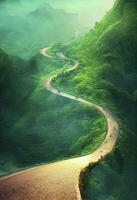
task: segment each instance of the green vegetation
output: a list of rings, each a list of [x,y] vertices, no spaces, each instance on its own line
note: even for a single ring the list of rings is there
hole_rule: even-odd
[[[9,30],[1,28],[0,39],[3,49],[13,53],[9,48],[14,47],[19,54],[26,52],[27,48],[32,51],[35,56],[29,60],[25,61],[17,57],[8,55],[2,51],[0,51],[0,122],[0,175],[12,172],[20,168],[57,160],[84,154],[95,149],[100,143],[104,137],[106,130],[106,123],[104,117],[94,109],[71,101],[61,97],[57,97],[44,89],[43,84],[43,80],[53,74],[62,71],[62,66],[68,67],[71,63],[55,59],[51,60],[35,54],[33,42],[38,35],[40,39],[36,45],[36,49],[45,44],[42,40],[40,35],[41,31],[31,38],[31,45],[20,35],[20,31],[14,33]],[[84,190],[82,195],[88,200],[126,200],[137,199],[137,194],[136,190],[137,186],[137,158],[136,154],[137,150],[137,73],[137,4],[136,0],[116,0],[114,6],[99,23],[97,22],[94,28],[82,38],[68,47],[55,45],[54,50],[62,50],[68,57],[76,59],[80,62],[80,66],[74,72],[68,73],[62,73],[55,81],[53,85],[60,89],[92,101],[109,108],[113,113],[119,122],[120,130],[119,140],[116,148],[112,155],[93,168],[89,169],[84,179]],[[31,23],[35,24],[36,20],[43,18],[45,8],[41,7],[39,9],[35,9],[28,15]],[[27,31],[26,18],[22,18],[18,20],[14,16],[10,18],[12,26],[22,21],[21,30],[23,25],[25,31]],[[23,45],[26,43],[29,47],[21,47],[22,52],[18,52],[21,43]],[[4,22],[5,20],[4,12],[1,16]],[[28,40],[28,32],[23,33]],[[33,32],[34,25],[29,33]],[[40,24],[39,30],[44,25]],[[70,20],[66,17],[65,20]],[[19,42],[15,43],[16,39]],[[5,19],[9,20],[9,17]]]
[[[120,134],[118,143],[115,150],[111,156],[89,171],[84,180],[84,189],[83,196],[89,200],[126,200],[137,199],[137,190],[136,192],[137,184],[137,158],[136,154],[137,150],[137,105],[137,100],[136,96],[137,92],[137,16],[137,4],[136,0],[117,0],[112,10],[110,10],[100,23],[96,23],[95,27],[81,39],[78,43],[71,45],[66,52],[71,58],[73,54],[75,59],[79,60],[81,64],[79,68],[73,73],[68,74],[56,80],[57,87],[63,87],[70,91],[77,92],[77,94],[89,99],[93,100],[111,109],[119,122],[120,128]]]
[[[36,165],[37,164],[55,161],[84,154],[94,150],[102,141],[106,133],[106,119],[95,109],[66,99],[52,94],[45,89],[43,83],[45,79],[55,73],[62,71],[62,66],[67,67],[69,63],[65,61],[56,59],[49,59],[39,54],[35,56],[28,61],[25,61],[17,57],[8,56],[7,54],[0,50],[0,94],[1,98],[0,120],[0,176],[24,168]]]

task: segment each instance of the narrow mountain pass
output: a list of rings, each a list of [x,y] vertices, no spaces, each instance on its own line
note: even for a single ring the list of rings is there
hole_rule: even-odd
[[[52,81],[59,75],[57,74],[47,79],[44,83],[45,88],[56,95],[58,95],[87,105],[92,107],[96,107],[106,118],[108,126],[107,134],[104,140],[98,149],[94,152],[88,155],[62,161],[44,165],[20,172],[4,178],[0,179],[0,200],[82,200],[79,187],[79,180],[80,172],[90,164],[98,162],[102,157],[104,157],[112,151],[115,146],[118,136],[119,130],[117,122],[109,110],[100,106],[96,104],[60,91],[52,87]],[[64,59],[70,61],[74,63],[72,67],[66,70],[66,74],[67,73],[71,72],[79,66],[79,62],[75,60],[67,58],[62,52],[58,52],[57,55],[60,59]],[[47,54],[48,47],[40,50],[40,53],[44,56],[51,58],[53,57]]]

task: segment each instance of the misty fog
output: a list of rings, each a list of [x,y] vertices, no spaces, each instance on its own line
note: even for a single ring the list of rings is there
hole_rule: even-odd
[[[112,5],[112,1],[103,0],[100,7],[99,0],[97,1],[94,0],[92,1],[87,0],[83,2],[82,0],[72,3],[72,1],[50,0],[36,0],[32,1],[22,0],[1,0],[0,3],[0,48],[6,52],[13,55],[21,56],[25,58],[29,57],[36,53],[38,49],[57,42],[65,42],[81,35],[91,28],[94,24]]]

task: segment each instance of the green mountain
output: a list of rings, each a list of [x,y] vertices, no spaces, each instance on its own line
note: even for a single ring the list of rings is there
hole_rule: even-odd
[[[54,84],[60,89],[71,92],[109,108],[118,120],[120,128],[119,140],[115,150],[110,156],[93,168],[89,169],[84,179],[83,198],[90,200],[126,200],[137,199],[137,169],[137,124],[137,61],[137,4],[136,0],[117,0],[113,7],[99,23],[97,23],[93,29],[77,42],[70,45],[68,49],[64,46],[61,47],[69,57],[73,57],[81,62],[79,68],[72,73],[60,75]],[[101,140],[102,126],[105,133],[105,121],[95,110],[91,110],[87,107],[83,107],[63,98],[52,95],[44,89],[42,83],[46,76],[54,71],[59,71],[63,65],[68,65],[63,61],[59,61],[55,59],[51,61],[42,57],[37,55],[27,62],[17,57],[10,56],[0,50],[0,114],[1,118],[0,123],[0,175],[12,172],[18,168],[55,160],[70,156],[79,155],[86,152],[92,148],[97,139]],[[41,8],[31,13],[30,18],[42,14],[43,18],[44,11],[40,12]],[[1,30],[8,34],[3,28]]]
[[[71,74],[56,80],[56,85],[61,88],[64,83],[64,91],[66,87],[72,92],[74,92],[89,99],[94,100],[112,110],[119,122],[120,130],[119,140],[116,148],[112,155],[98,165],[93,169],[89,170],[87,175],[84,180],[84,189],[83,196],[89,200],[126,200],[137,199],[137,169],[137,98],[137,28],[137,0],[117,0],[113,7],[99,23],[96,23],[95,27],[80,40],[69,48],[66,53],[71,55],[75,55],[75,58],[80,61],[81,64],[78,70]]]
[[[63,65],[69,65],[66,61],[55,59],[51,60],[40,55],[37,55],[27,62],[17,57],[10,56],[1,50],[0,51],[0,126],[0,176],[16,171],[22,168],[37,165],[35,164],[45,163],[78,155],[81,155],[95,149],[102,141],[106,133],[106,122],[103,116],[102,116],[96,110],[80,104],[73,102],[62,97],[58,97],[50,93],[44,88],[43,83],[47,76],[53,72],[61,70]]]

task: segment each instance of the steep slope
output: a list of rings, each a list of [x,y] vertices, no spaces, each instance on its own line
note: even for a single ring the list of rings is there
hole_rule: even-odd
[[[1,50],[0,51],[0,105],[0,175],[8,171],[13,170],[16,164],[15,163],[14,155],[17,142],[16,139],[18,138],[13,138],[14,136],[13,132],[15,131],[14,126],[22,117],[28,108],[28,105],[24,102],[27,102],[33,91],[36,86],[35,85],[35,81],[33,77],[34,74],[33,69],[28,63],[16,57],[11,57]]]
[[[109,199],[122,200],[129,200],[137,198],[137,191],[136,193],[137,182],[136,178],[137,174],[136,170],[137,166],[137,155],[136,157],[137,148],[136,144],[137,140],[137,82],[137,24],[137,4],[136,0],[119,0],[116,1],[112,10],[107,13],[100,23],[96,23],[95,27],[83,38],[77,43],[71,46],[66,53],[71,54],[75,54],[75,58],[77,58],[81,64],[78,70],[64,77],[60,76],[60,79],[57,79],[55,84],[60,88],[64,83],[64,91],[67,86],[69,91],[79,94],[89,99],[98,101],[100,104],[104,104],[112,110],[118,118],[121,129],[118,147],[114,152],[111,157],[104,161],[97,167],[90,171],[84,181],[86,190],[83,195],[86,195],[86,199],[99,200]]]
[[[19,168],[29,167],[40,163],[52,161],[83,154],[83,153],[87,153],[88,149],[93,150],[100,144],[104,138],[106,133],[106,121],[104,117],[94,109],[88,107],[65,99],[51,94],[47,91],[45,91],[43,84],[45,77],[48,77],[51,72],[58,72],[66,62],[55,59],[51,60],[48,58],[44,58],[38,54],[29,61],[25,61],[17,57],[10,56],[0,50],[0,108],[0,176],[9,173],[19,170]],[[87,150],[83,152],[83,147],[87,147]]]

